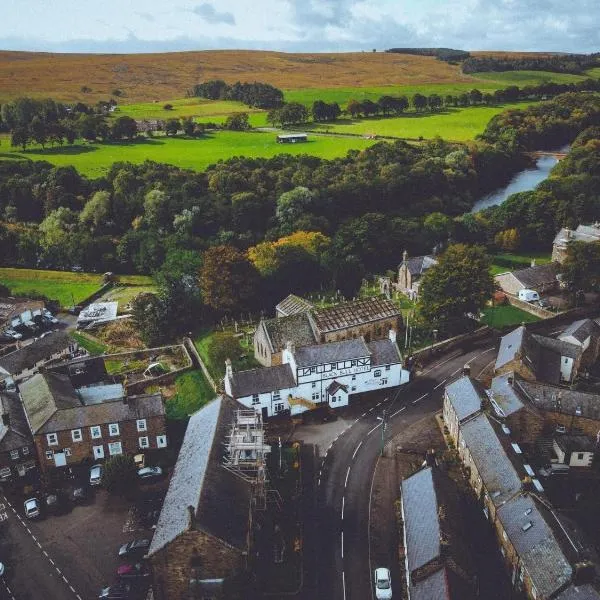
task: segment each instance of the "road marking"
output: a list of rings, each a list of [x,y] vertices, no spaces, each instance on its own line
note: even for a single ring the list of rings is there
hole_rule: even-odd
[[[401,412],[406,409],[406,406],[401,408],[390,416],[390,418],[392,418],[399,414]]]
[[[370,408],[368,412],[370,413],[371,412],[375,409],[375,407],[371,407],[373,408]]]
[[[64,582],[68,584],[68,580],[67,579],[63,574],[62,578],[64,581]]]
[[[346,600],[346,590],[345,577],[345,573],[343,570],[342,574],[343,592],[343,596],[344,600]],[[370,579],[370,573],[369,575],[369,581]]]
[[[435,390],[442,386],[446,383],[447,380],[445,379],[433,388]]]
[[[496,359],[492,359],[489,363],[482,368],[478,375],[479,376],[491,366],[495,363]]]
[[[346,476],[345,481],[344,487],[346,488],[347,486],[348,481],[351,468],[349,465]]]
[[[452,377],[458,373],[463,369],[461,368],[459,368],[455,370],[450,376],[451,377]]]
[[[73,589],[72,585],[69,585],[70,590],[75,594],[76,592],[74,588]]]
[[[344,534],[342,530],[341,535],[341,557],[344,558]]]
[[[367,412],[364,412],[361,416],[361,418],[365,417],[367,414]]]
[[[413,405],[417,403],[428,396],[429,394],[428,392],[412,402]]]
[[[450,357],[444,361],[432,367],[426,371],[425,371],[420,375],[425,375],[433,370],[437,369],[451,360],[452,360],[458,357],[455,355]]]
[[[377,466],[382,455],[378,454],[376,464],[372,475],[369,498],[368,517],[368,550],[369,562],[368,568],[369,570],[368,579],[370,582],[372,575],[371,547],[371,540],[370,536],[371,526],[371,510],[373,491],[375,475],[377,470]],[[372,600],[374,599],[373,585],[370,586],[371,592],[371,596]]]
[[[345,500],[345,496],[343,496],[342,501],[341,519],[343,522],[344,516]]]
[[[381,402],[380,402],[375,405],[378,407],[383,403]]]
[[[381,423],[379,423],[368,432],[367,435],[368,436],[379,427],[380,427]]]
[[[362,440],[357,446],[354,451],[353,455],[352,456],[352,460],[354,460],[363,442]]]
[[[318,485],[320,488],[321,482],[321,478],[319,478],[318,481]]]

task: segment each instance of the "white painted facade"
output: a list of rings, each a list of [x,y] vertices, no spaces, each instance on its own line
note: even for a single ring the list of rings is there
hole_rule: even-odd
[[[571,382],[573,375],[573,371],[574,361],[571,357],[561,356],[561,364],[560,368],[561,374],[561,379],[564,381]]]

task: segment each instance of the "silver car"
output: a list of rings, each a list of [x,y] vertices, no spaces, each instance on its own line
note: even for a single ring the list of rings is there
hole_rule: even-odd
[[[37,498],[30,498],[24,502],[25,517],[32,519],[39,517],[41,515],[40,506]]]

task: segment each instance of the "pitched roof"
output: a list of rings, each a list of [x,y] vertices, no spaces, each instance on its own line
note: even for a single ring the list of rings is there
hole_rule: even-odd
[[[523,288],[530,289],[536,289],[543,286],[553,285],[557,283],[556,276],[558,273],[559,269],[556,263],[546,263],[548,264],[543,264],[516,270],[512,272],[513,276],[520,282]]]
[[[17,393],[3,392],[0,396],[0,452],[5,452],[22,447],[31,443],[32,439],[27,422],[21,401]],[[4,415],[8,416],[9,422],[4,424]]]
[[[446,568],[442,568],[431,575],[420,581],[410,587],[410,596],[411,600],[449,600],[451,597],[448,582],[447,572]]]
[[[576,230],[571,230],[563,227],[556,236],[555,235],[554,244],[563,245],[571,241],[588,242],[595,242],[600,241],[600,228],[595,225],[579,225]]]
[[[223,467],[226,437],[230,430],[235,409],[244,408],[233,400],[224,396],[220,396],[195,413],[190,418],[149,551],[149,556],[154,554],[190,528],[202,530],[241,550],[245,550],[249,524],[248,520],[251,498],[251,489],[249,484]],[[194,523],[191,522],[189,507],[194,509]]]
[[[518,492],[521,488],[521,481],[517,472],[486,415],[482,413],[461,426],[461,436],[471,455],[473,461],[488,493],[495,506],[499,506]]]
[[[405,261],[402,262],[400,266],[405,265],[407,266],[408,270],[412,276],[421,275],[427,270],[433,266],[437,264],[438,261],[434,257],[429,255],[422,256],[410,257]]]
[[[354,339],[341,341],[303,347],[296,349],[294,355],[297,366],[311,366],[359,358],[370,357],[370,352],[363,338],[361,337]]]
[[[523,343],[523,340],[527,332],[524,326],[520,326],[502,337],[495,364],[495,369],[499,369],[510,362],[515,359],[517,355],[520,351]]]
[[[567,337],[572,337],[582,343],[589,337],[593,336],[598,337],[600,336],[600,325],[591,319],[583,319],[574,322],[558,336],[558,339],[562,340]]]
[[[45,424],[54,414],[58,409],[66,409],[81,406],[81,402],[68,377],[52,372],[37,373],[31,378],[21,383],[19,387],[23,404],[33,434],[41,430]]]
[[[406,539],[406,555],[409,574],[435,560],[441,554],[441,531],[438,513],[438,503],[433,478],[432,467],[419,471],[402,482],[401,489],[405,533]]]
[[[570,581],[572,574],[572,569],[559,544],[552,530],[544,518],[540,510],[532,497],[524,495],[520,495],[515,497],[498,509],[498,517],[507,535],[515,549],[523,565],[527,571],[538,594],[543,597],[549,597]]]
[[[401,319],[400,309],[391,301],[386,298],[373,297],[339,304],[328,308],[312,310],[310,314],[314,326],[319,333],[326,333],[360,325],[383,319],[394,317]]]
[[[514,383],[519,378],[513,373],[507,373],[493,378],[491,384],[491,400],[496,412],[501,411],[499,416],[503,417],[507,417],[512,414],[523,408],[524,404],[515,385],[510,383],[509,380],[511,377]]]
[[[32,367],[39,362],[49,358],[53,354],[60,352],[68,348],[70,344],[74,343],[68,334],[63,331],[53,332],[7,355],[0,357],[0,370],[3,369],[11,374],[15,374]]]
[[[304,313],[313,308],[313,305],[309,302],[302,298],[293,294],[289,294],[286,298],[276,305],[276,311],[285,316],[291,316],[289,315]]]
[[[596,448],[596,443],[594,439],[585,435],[564,435],[556,435],[554,438],[555,441],[562,450],[567,453],[576,452],[594,452]]]
[[[591,584],[587,584],[576,586],[572,584],[556,597],[555,600],[600,600],[600,594]]]
[[[285,347],[287,342],[291,341],[294,345],[298,347],[315,344],[316,340],[307,313],[303,312],[283,317],[266,320],[261,321],[261,325],[263,326],[272,347],[272,351],[276,353],[282,351]]]
[[[27,310],[36,310],[44,307],[44,302],[40,300],[31,300],[22,298],[10,297],[2,297],[0,300],[0,324],[12,318],[19,315]]]
[[[327,393],[331,395],[335,394],[340,389],[347,393],[348,390],[348,386],[340,383],[338,381],[334,380],[326,389]]]
[[[230,379],[231,387],[231,391],[234,397],[240,398],[256,394],[269,392],[277,390],[293,388],[296,384],[292,370],[289,364],[284,364],[271,367],[261,368],[243,371],[233,372]]]
[[[367,343],[367,347],[371,355],[371,366],[379,366],[397,364],[401,362],[401,356],[397,345],[388,339],[389,340],[378,340]]]
[[[469,376],[463,376],[449,385],[445,389],[446,395],[456,414],[459,422],[481,411],[482,403],[482,397],[474,381]]]

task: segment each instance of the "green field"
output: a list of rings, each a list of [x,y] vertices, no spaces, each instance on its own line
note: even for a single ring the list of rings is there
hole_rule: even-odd
[[[483,310],[484,315],[482,322],[491,327],[500,329],[506,327],[513,326],[517,326],[523,323],[539,322],[540,318],[511,305],[501,305],[503,306],[488,307]]]
[[[589,77],[599,77],[596,71],[600,71],[600,69],[592,69],[585,75],[578,75],[566,73],[557,73],[545,71],[529,71],[525,70],[519,71],[493,72],[484,72],[472,74],[473,76],[483,80],[500,84],[498,87],[505,87],[511,85],[516,85],[520,87],[538,85],[551,81],[557,83],[574,83],[585,80]]]
[[[87,334],[76,332],[71,332],[70,335],[77,343],[91,354],[94,355],[100,355],[106,353],[108,347],[104,344],[95,340],[90,338]]]
[[[533,253],[523,254],[501,253],[492,256],[492,268],[491,266],[492,275],[495,275],[509,271],[521,269],[531,266],[532,260],[535,260],[536,265],[546,264],[551,262],[551,253]]]
[[[211,164],[236,156],[259,157],[269,158],[281,153],[297,154],[309,154],[325,158],[344,157],[350,149],[363,149],[373,144],[375,141],[353,138],[314,136],[308,143],[283,145],[277,144],[275,133],[245,133],[224,131],[205,135],[199,138],[190,139],[181,137],[171,138],[162,137],[130,142],[102,144],[76,144],[71,147],[39,149],[28,150],[24,152],[12,151],[0,154],[3,158],[34,160],[44,160],[59,166],[73,165],[84,175],[95,177],[103,175],[114,162],[121,161],[140,163],[149,160],[201,171]]]
[[[216,395],[206,380],[201,371],[195,370],[183,374],[177,377],[175,382],[176,394],[166,402],[166,407],[167,417],[171,419],[185,419],[198,410],[208,402],[215,398]]]

